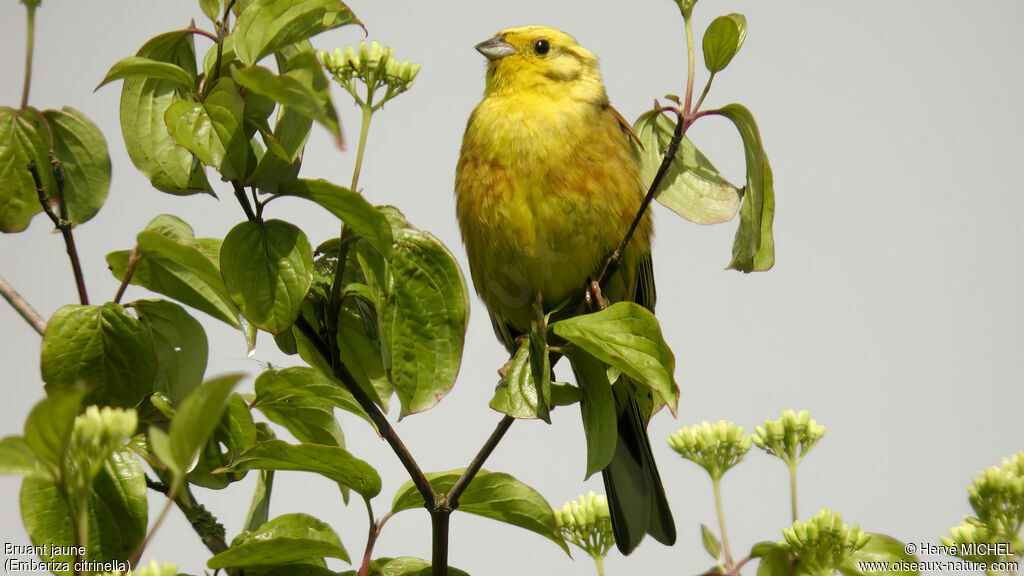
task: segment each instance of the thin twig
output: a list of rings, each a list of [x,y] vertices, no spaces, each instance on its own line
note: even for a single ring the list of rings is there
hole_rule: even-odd
[[[452,487],[448,494],[448,502],[453,511],[458,508],[458,499],[468,486],[515,420],[506,414],[500,421],[491,435],[467,468],[463,472]]]
[[[46,329],[46,322],[14,289],[0,275],[0,292],[10,305],[42,336]]]
[[[25,61],[25,71],[20,109],[27,108],[31,84],[35,29],[35,12],[38,4],[31,2],[26,2],[27,16],[26,58]]]
[[[137,247],[132,249],[130,253],[128,266],[126,268],[124,277],[115,295],[113,302],[119,304],[124,294],[124,293],[132,278],[135,268],[142,256],[138,254]]]
[[[246,195],[243,187],[237,179],[232,179],[231,183],[234,189],[235,195],[245,214],[248,220],[254,222],[258,222],[258,219],[252,208]]]
[[[149,542],[164,521],[172,503],[178,492],[178,485],[174,485],[169,492],[167,500],[154,524],[143,540],[136,549],[128,561],[128,566],[136,566]]]
[[[89,303],[85,285],[84,278],[72,231],[72,224],[68,218],[66,204],[63,197],[63,189],[64,179],[62,166],[59,161],[50,152],[53,171],[57,184],[57,197],[60,214],[55,213],[46,193],[38,172],[38,167],[34,161],[30,161],[27,167],[33,178],[36,187],[38,199],[44,211],[54,224],[61,232],[72,267],[81,304],[85,305]]]

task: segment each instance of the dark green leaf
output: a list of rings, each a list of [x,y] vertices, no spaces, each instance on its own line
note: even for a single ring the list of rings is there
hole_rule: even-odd
[[[257,396],[254,405],[262,409],[262,403],[287,402],[296,397],[324,402],[357,415],[372,424],[372,422],[352,395],[338,382],[311,368],[303,367],[294,367],[281,370],[267,370],[256,379],[255,388]]]
[[[338,331],[339,357],[356,381],[386,413],[389,403],[394,390],[385,372],[379,340],[367,335],[364,321],[343,308],[338,314]],[[372,321],[375,329],[377,320],[375,316]]]
[[[111,178],[111,166],[105,139],[98,127],[79,111],[70,107],[65,107],[61,110],[47,110],[43,112],[53,137],[52,144],[57,157],[61,162],[64,174],[63,196],[69,220],[76,225],[86,222],[96,214],[107,197]],[[57,195],[51,190],[51,197]]]
[[[715,112],[732,120],[740,133],[744,146],[746,161],[747,182],[743,203],[740,209],[740,224],[735,237],[732,260],[729,267],[744,272],[770,270],[774,264],[774,243],[772,229],[775,205],[772,172],[764,150],[757,124],[749,110],[738,104],[731,104]]]
[[[480,470],[458,500],[458,510],[490,518],[532,531],[552,540],[568,554],[568,548],[555,524],[552,508],[537,491],[507,474]],[[393,513],[415,508],[423,508],[423,498],[410,480],[397,491],[392,508]],[[446,472],[428,473],[426,477],[437,493],[448,494],[463,469]]]
[[[693,144],[688,138],[683,137],[676,155],[665,176],[655,198],[660,202],[684,218],[699,224],[714,224],[731,220],[739,209],[741,200],[741,191],[725,179],[711,163]],[[641,160],[643,182],[647,187],[651,184],[663,160],[663,155],[672,137],[675,125],[667,116],[656,110],[643,113],[633,126],[643,147],[636,146],[636,151]]]
[[[891,569],[885,570],[877,568],[883,564],[890,567],[899,566],[907,567],[919,565],[918,560],[914,555],[906,553],[906,544],[890,536],[877,533],[870,533],[870,538],[865,546],[855,552],[838,567],[839,572],[845,576],[889,575],[910,576],[915,576],[920,572],[916,569],[898,570]],[[861,563],[875,563],[875,568],[869,571],[860,569]]]
[[[647,386],[666,403],[674,416],[678,404],[679,390],[674,378],[675,357],[664,341],[658,321],[650,311],[633,302],[619,302],[601,311],[564,320],[552,325],[555,333],[605,363],[620,370],[640,385]]]
[[[703,38],[703,51],[706,67],[713,74],[725,69],[742,45],[746,34],[746,20],[744,16],[736,13],[716,18],[708,27]]]
[[[272,220],[264,222],[244,222],[234,227],[225,238],[221,251],[221,271],[225,286],[247,320],[257,327],[276,334],[291,326],[300,313],[303,300],[312,282],[312,249],[304,233],[294,225],[280,220]]]
[[[180,406],[171,421],[169,433],[170,450],[177,473],[181,474],[188,470],[197,456],[201,447],[205,445],[220,423],[234,387],[243,376],[242,374],[231,374],[208,381],[191,393]]]
[[[245,477],[245,472],[222,474],[213,472],[228,465],[256,442],[256,428],[248,407],[241,395],[234,393],[231,397],[216,429],[200,452],[198,461],[187,476],[188,482],[212,489],[221,489]]]
[[[715,561],[719,561],[721,554],[721,545],[717,537],[703,522],[701,525],[701,537],[704,548]]]
[[[187,149],[177,146],[168,132],[164,119],[167,110],[174,102],[195,100],[193,91],[182,87],[178,82],[158,78],[126,77],[123,84],[120,107],[121,128],[126,148],[133,163],[151,182],[156,189],[174,194],[185,195],[204,192],[213,194],[202,166]],[[177,65],[190,75],[195,76],[196,66],[192,31],[180,30],[159,35],[146,43],[135,56]]]
[[[340,128],[337,121],[336,114],[329,104],[325,105],[323,99],[301,81],[288,75],[277,75],[262,66],[250,66],[242,68],[232,67],[232,76],[238,84],[255,92],[269,98],[290,109],[325,126],[337,140],[341,139]]]
[[[253,446],[231,464],[230,470],[288,470],[314,472],[335,481],[356,491],[368,499],[377,495],[381,488],[381,480],[376,471],[367,463],[355,457],[341,447],[312,444],[303,444],[293,445],[281,440],[271,440]]]
[[[41,373],[48,392],[67,389],[78,384],[85,384],[89,389],[87,403],[124,407],[133,407],[152,391],[156,369],[155,353],[148,331],[119,304],[108,303],[102,306],[88,305],[67,305],[58,310],[50,320],[43,338],[41,354]]]
[[[31,476],[39,473],[36,456],[23,437],[17,436],[8,436],[0,440],[0,474],[19,475]]]
[[[387,220],[382,212],[373,206],[361,195],[323,180],[311,180],[297,179],[280,184],[278,192],[283,195],[300,197],[313,201],[329,211],[348,225],[355,235],[363,238],[386,258],[390,258],[392,253],[392,232]]]
[[[202,162],[217,169],[225,180],[244,178],[247,172],[246,168],[248,143],[243,127],[244,102],[234,82],[229,78],[220,78],[203,102],[178,101],[168,107],[165,116],[168,131],[176,143],[192,152]]]
[[[379,313],[383,344],[386,348],[385,365],[402,406],[401,416],[423,411],[435,406],[453,385],[459,369],[468,317],[468,293],[464,279],[454,258],[445,246],[432,234],[412,228],[399,214],[392,213],[394,242],[391,262],[387,269],[387,296],[379,301]]]
[[[232,567],[275,566],[315,558],[334,557],[349,562],[349,557],[336,533],[329,525],[306,514],[287,514],[278,517],[264,524],[255,532],[244,532],[237,538],[230,549],[215,556],[208,561],[207,566],[212,569]]]
[[[35,184],[26,164],[33,160],[38,167],[38,172],[47,191],[56,191],[48,157],[49,145],[45,127],[41,123],[43,116],[33,109],[18,110],[0,105],[0,232],[18,232],[25,229],[34,215],[41,211]]]
[[[580,406],[585,436],[587,441],[587,477],[604,469],[612,460],[617,443],[618,433],[614,393],[608,377],[605,365],[581,349],[568,344],[564,350],[570,361],[581,392]]]
[[[187,91],[195,91],[195,77],[180,66],[172,63],[139,56],[131,56],[123,59],[113,65],[96,90],[110,82],[131,77],[138,77],[168,81],[176,83]]]
[[[236,52],[241,60],[248,64],[254,64],[267,55],[294,43],[308,38],[327,30],[358,22],[350,10],[340,0],[253,0],[240,14],[233,35],[236,39]]]
[[[51,472],[51,477],[58,480],[61,476],[65,459],[65,454],[74,425],[74,420],[80,408],[84,394],[79,389],[73,388],[68,390],[55,391],[46,398],[35,405],[28,415],[24,427],[24,442],[47,467]]]
[[[552,406],[568,406],[580,402],[582,397],[581,390],[577,387],[567,383],[557,382],[551,382],[552,394]]]
[[[138,300],[131,304],[138,314],[140,322],[148,329],[152,339],[157,363],[154,390],[164,393],[176,406],[193,390],[201,385],[207,364],[208,346],[206,334],[201,325],[180,306],[165,300]]]
[[[400,557],[389,559],[378,559],[381,571],[381,576],[431,576],[432,564],[425,560],[413,557]],[[446,573],[450,576],[468,576],[467,572],[449,566]]]

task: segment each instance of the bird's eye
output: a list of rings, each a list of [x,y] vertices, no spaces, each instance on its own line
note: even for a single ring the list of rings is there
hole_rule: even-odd
[[[540,55],[544,55],[548,53],[550,49],[550,43],[545,39],[538,39],[534,44],[534,50],[536,54]]]

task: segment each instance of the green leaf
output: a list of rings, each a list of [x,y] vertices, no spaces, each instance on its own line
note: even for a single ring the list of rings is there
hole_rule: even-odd
[[[916,570],[888,570],[874,569],[867,571],[860,569],[861,563],[875,563],[875,567],[883,565],[892,566],[915,566],[919,563],[915,556],[906,552],[906,544],[890,536],[877,533],[870,533],[870,538],[865,546],[855,552],[838,567],[839,572],[845,576],[865,576],[869,574],[911,576],[915,576],[920,572]]]
[[[735,237],[730,268],[745,272],[770,270],[774,264],[774,243],[772,229],[775,205],[772,172],[764,149],[756,122],[748,109],[738,104],[730,104],[715,112],[732,120],[740,133],[745,151],[747,179],[743,204],[740,209],[740,224]]]
[[[332,405],[317,398],[295,395],[274,399],[261,399],[255,406],[272,422],[284,427],[301,442],[344,447],[344,435],[334,415]]]
[[[280,220],[271,220],[264,222],[243,222],[233,228],[226,237],[221,249],[221,273],[228,292],[247,320],[258,327],[272,333],[280,333],[292,325],[300,313],[303,300],[312,282],[312,249],[304,233],[294,225]]]
[[[227,293],[219,267],[220,239],[193,239],[191,228],[179,220],[171,224],[163,216],[155,218],[146,229],[138,234],[136,251],[139,258],[130,282],[164,295],[204,312],[236,328],[240,328],[237,309]],[[120,280],[124,278],[131,258],[130,251],[119,251],[107,254],[107,262],[114,276]],[[186,232],[181,227],[187,229],[187,238],[175,237]]]
[[[335,215],[351,228],[354,234],[364,239],[386,258],[390,259],[392,252],[392,231],[384,214],[365,200],[363,196],[352,191],[323,180],[314,180],[296,179],[281,184],[277,193],[282,195],[299,197],[315,202]]]
[[[530,362],[531,352],[529,339],[524,339],[509,365],[508,371],[499,384],[489,404],[491,408],[514,418],[523,418],[528,419],[539,418],[538,409],[538,394]]]
[[[214,556],[208,561],[207,566],[212,569],[231,567],[243,567],[274,566],[316,558],[333,557],[349,562],[349,557],[335,531],[327,524],[311,516],[304,514],[287,514],[278,517],[264,524],[255,532],[243,532],[235,541],[230,549]]]
[[[529,363],[532,380],[537,393],[537,417],[550,424],[551,392],[551,369],[546,338],[547,321],[544,314],[542,302],[539,297],[534,304],[535,319],[531,322],[529,345]]]
[[[178,409],[171,421],[169,432],[169,446],[174,465],[178,474],[188,470],[197,456],[201,447],[205,445],[220,423],[233,389],[242,378],[243,374],[230,374],[206,382],[187,397]]]
[[[156,363],[152,340],[147,330],[119,304],[108,303],[102,306],[88,305],[68,305],[59,309],[50,320],[42,340],[41,371],[48,393],[57,390],[64,390],[82,382],[89,387],[88,403],[132,408],[153,391]]]
[[[253,0],[240,15],[232,35],[236,38],[235,50],[241,60],[247,64],[254,64],[267,55],[291,44],[308,38],[327,30],[358,22],[350,10],[340,0]]]
[[[245,526],[244,530],[252,531],[258,529],[259,526],[267,522],[269,518],[269,509],[273,485],[274,471],[262,470],[259,475],[248,514],[245,522]]]
[[[386,413],[394,390],[385,371],[379,339],[373,338],[367,335],[364,320],[343,307],[338,313],[338,327],[339,357],[356,381]],[[375,315],[372,321],[375,329],[377,320]]]
[[[228,465],[256,442],[256,428],[248,406],[240,394],[234,393],[231,397],[217,427],[200,452],[197,464],[188,472],[187,481],[211,489],[221,489],[245,477],[245,472],[223,474],[214,472]]]
[[[581,392],[580,406],[585,436],[587,441],[587,459],[586,478],[608,466],[614,455],[618,437],[618,429],[614,395],[605,365],[578,347],[567,345],[563,349],[570,361]]]
[[[751,556],[760,558],[756,574],[758,576],[793,576],[793,563],[787,550],[776,543],[768,542],[762,542],[754,547],[752,551]]]
[[[432,564],[425,560],[413,557],[399,557],[388,559],[378,559],[381,571],[381,576],[431,576]],[[450,576],[468,576],[467,572],[449,566],[446,573]]]
[[[120,117],[125,146],[133,163],[151,182],[154,187],[165,192],[181,195],[212,192],[203,168],[190,151],[175,144],[168,131],[164,120],[167,109],[176,102],[195,100],[194,90],[184,88],[177,82],[164,79],[133,76],[124,79],[120,104]],[[176,65],[192,76],[197,74],[192,30],[180,30],[159,35],[150,40],[137,52],[135,56]]]
[[[131,304],[138,314],[140,322],[149,332],[152,339],[157,362],[154,390],[164,393],[176,406],[193,390],[201,385],[207,364],[208,354],[208,341],[202,325],[177,304],[164,300],[138,300]]]
[[[244,102],[234,82],[229,78],[220,78],[203,102],[178,101],[168,107],[165,116],[168,131],[176,143],[192,152],[202,162],[217,169],[225,180],[245,178],[246,172],[248,142],[243,126]]]
[[[721,71],[729,64],[742,45],[746,34],[746,19],[742,14],[733,13],[728,15],[717,17],[708,27],[703,38],[703,51],[706,67],[713,74]]]
[[[426,410],[437,404],[453,385],[459,369],[468,317],[468,293],[464,279],[454,257],[442,243],[430,233],[414,229],[402,218],[391,225],[394,242],[391,262],[387,269],[387,295],[379,300],[379,313],[383,344],[386,348],[385,366],[402,406],[401,417]]]
[[[263,403],[289,402],[296,397],[324,402],[357,415],[372,424],[372,422],[352,395],[338,382],[329,378],[317,370],[306,367],[293,367],[280,370],[266,370],[255,381],[256,398],[254,406],[262,409]]]
[[[176,83],[187,91],[195,92],[195,74],[187,72],[184,68],[173,63],[140,56],[131,56],[123,59],[113,65],[96,90],[105,85],[115,80],[136,77],[163,80]]]
[[[490,472],[481,469],[470,483],[463,494],[459,497],[457,510],[490,518],[532,531],[553,541],[568,554],[569,550],[556,525],[550,504],[534,489],[505,473]],[[393,501],[392,513],[423,507],[423,498],[410,479],[399,489]],[[437,494],[447,494],[464,470],[460,469],[447,472],[429,473],[425,475]]]
[[[662,336],[660,327],[653,313],[639,305],[631,302],[619,302],[601,311],[564,320],[552,325],[555,333],[605,363],[621,371],[640,385],[648,387],[664,401],[675,416],[680,390],[674,379],[675,358]]]
[[[88,503],[89,527],[88,560],[100,562],[126,561],[145,536],[147,519],[146,489],[143,470],[136,456],[126,448],[114,453],[105,463],[95,481]],[[22,520],[34,546],[45,546],[48,553],[40,556],[43,561],[65,562],[72,566],[75,559],[73,555],[52,555],[55,547],[69,548],[75,545],[72,515],[68,502],[53,483],[43,480],[27,478],[22,483],[20,498]],[[71,576],[70,570],[56,572]]]
[[[731,220],[740,208],[742,192],[723,177],[713,165],[693,144],[688,138],[683,137],[676,155],[669,168],[655,197],[661,203],[686,219],[699,224],[709,225]],[[662,163],[664,151],[672,138],[675,127],[674,123],[660,111],[654,110],[642,114],[633,126],[643,147],[634,145],[637,154],[641,160],[641,176],[645,185],[649,187]]]
[[[86,222],[97,213],[107,197],[111,178],[111,166],[105,138],[97,126],[78,110],[67,106],[59,110],[47,110],[43,112],[53,137],[52,144],[57,157],[61,162],[64,174],[63,196],[69,220],[76,225]],[[51,191],[51,196],[55,196],[55,191]]]
[[[76,388],[67,390],[55,391],[33,407],[26,420],[24,427],[24,442],[31,450],[49,469],[53,479],[61,478],[65,460],[65,455],[74,425],[74,421],[81,405],[84,393]]]
[[[231,464],[230,470],[288,470],[314,472],[350,488],[368,499],[378,495],[381,489],[381,480],[377,472],[368,463],[353,456],[341,447],[312,444],[303,444],[293,445],[281,440],[271,440],[256,445],[245,452]]]
[[[701,537],[704,548],[715,561],[719,560],[721,556],[721,545],[717,537],[703,522],[701,525]]]
[[[221,4],[220,0],[199,0],[200,7],[202,11],[212,22],[216,23],[221,18]]]
[[[239,85],[271,99],[301,115],[319,122],[329,130],[336,140],[341,141],[340,128],[337,121],[336,114],[329,102],[325,103],[323,99],[301,81],[289,75],[277,75],[262,66],[250,66],[242,68],[232,67],[232,76]]]
[[[48,157],[49,146],[45,128],[42,124],[42,115],[33,109],[18,110],[0,105],[0,232],[19,232],[25,229],[34,215],[42,210],[33,179],[26,166],[31,160],[37,164],[40,177],[47,191],[56,191]]]
[[[37,459],[35,454],[22,436],[8,436],[0,440],[0,474],[32,476],[38,474]]]

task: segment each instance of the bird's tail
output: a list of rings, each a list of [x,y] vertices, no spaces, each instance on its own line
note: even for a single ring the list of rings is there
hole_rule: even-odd
[[[646,533],[665,545],[673,545],[677,537],[674,522],[652,452],[646,428],[646,422],[639,409],[631,383],[624,376],[613,386],[617,415],[618,441],[611,463],[601,472],[605,484],[614,535],[617,547],[625,556],[635,549]]]

